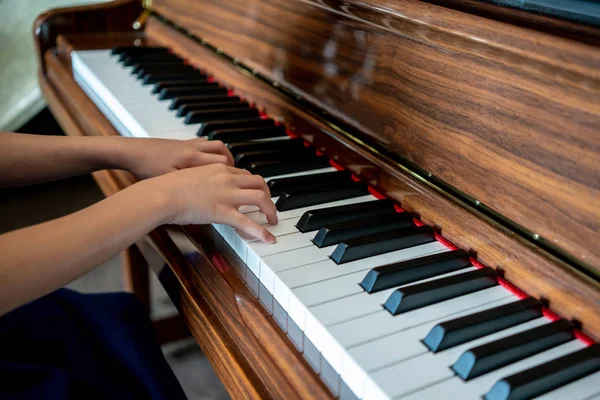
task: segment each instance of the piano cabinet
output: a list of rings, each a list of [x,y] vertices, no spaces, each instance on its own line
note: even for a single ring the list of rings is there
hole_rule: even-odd
[[[300,136],[338,164],[347,168],[381,194],[396,201],[447,240],[467,251],[481,263],[496,270],[502,277],[529,295],[539,299],[560,316],[577,322],[585,334],[600,340],[600,287],[597,281],[513,231],[473,205],[416,176],[412,170],[383,151],[375,151],[361,138],[370,137],[392,146],[385,147],[413,161],[422,156],[428,162],[437,162],[418,150],[398,147],[385,127],[372,126],[366,119],[378,97],[374,96],[362,104],[343,104],[344,99],[333,93],[327,107],[315,107],[314,93],[302,86],[313,79],[323,79],[323,86],[331,89],[339,87],[339,81],[319,75],[320,61],[277,64],[277,56],[297,61],[297,54],[287,54],[294,39],[294,32],[284,32],[281,37],[265,38],[263,19],[276,14],[282,2],[251,1],[245,6],[265,13],[252,16],[210,1],[189,2],[170,0],[156,0],[153,6],[154,14],[144,16],[142,29],[134,30],[133,25],[142,12],[140,2],[124,0],[102,5],[51,11],[39,17],[34,28],[39,59],[39,81],[49,107],[68,135],[115,135],[120,134],[73,79],[70,55],[72,50],[105,49],[121,45],[164,46],[209,74],[265,113],[283,123],[292,134]],[[185,324],[205,353],[233,398],[333,398],[330,392],[236,273],[240,260],[211,227],[160,227],[147,237],[169,266],[156,273],[179,310]],[[458,11],[411,0],[393,14],[403,13],[405,23],[412,27],[425,6],[440,12],[425,23],[425,31],[407,30],[408,39],[422,43],[421,33],[439,31],[444,23],[453,23]],[[100,171],[93,175],[106,196],[135,183],[135,179],[125,171]],[[126,256],[133,261],[128,275],[136,292],[142,300],[146,299],[145,266],[135,248]],[[559,32],[562,40],[573,40],[589,30],[578,25],[548,19],[540,25],[552,32]],[[509,17],[517,31],[545,18],[516,13]],[[465,29],[498,28],[497,22],[475,14],[464,15],[466,21],[478,22]],[[365,15],[382,17],[372,10],[383,1],[374,1],[345,28],[361,30]],[[340,2],[322,2],[317,11],[312,3],[305,15],[319,15],[327,10],[327,19]],[[527,58],[526,52],[515,57],[498,43],[495,51],[511,63]],[[348,134],[357,122],[367,122],[369,132],[364,136]],[[223,23],[227,19],[247,22],[229,30]],[[454,35],[430,37],[440,47]],[[592,71],[585,59],[577,72],[584,75]],[[488,152],[488,146],[475,143],[472,151]],[[276,80],[278,64],[290,69]],[[536,40],[537,31],[532,30],[521,41]],[[187,255],[178,242],[191,244],[193,250]],[[462,42],[448,42],[446,51],[460,47]],[[593,90],[597,89],[597,77],[593,71],[590,80]],[[403,81],[404,77],[389,75],[380,79]],[[290,95],[289,88],[300,88],[296,98]],[[499,8],[477,5],[487,13]],[[477,2],[456,0],[445,3],[473,4]],[[585,46],[595,45],[594,36],[589,36]],[[297,24],[303,19],[302,15],[287,20]],[[581,57],[578,45],[569,50]],[[291,9],[305,3],[288,2]],[[438,85],[449,84],[442,75]],[[473,187],[466,179],[467,193]],[[450,57],[447,62],[461,64]],[[242,62],[250,69],[239,68]]]

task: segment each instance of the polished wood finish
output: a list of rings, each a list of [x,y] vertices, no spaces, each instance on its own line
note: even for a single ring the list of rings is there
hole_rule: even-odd
[[[247,19],[238,3],[188,2],[189,16],[184,18],[178,1],[170,1],[168,14],[184,26],[193,27],[212,43],[236,47],[238,58],[288,86],[292,84],[306,94],[324,90],[314,102],[339,116],[347,106],[346,122],[363,126],[368,134],[404,155],[409,154],[412,161],[425,160],[436,165],[453,151],[460,155],[445,173],[456,174],[469,164],[473,146],[495,162],[506,161],[508,165],[485,179],[498,181],[498,197],[510,184],[500,180],[500,173],[508,174],[509,166],[529,172],[532,181],[548,173],[548,184],[561,184],[560,174],[548,172],[525,157],[538,157],[539,146],[531,141],[542,122],[531,121],[532,111],[538,108],[541,116],[547,116],[547,99],[559,89],[558,81],[571,91],[555,99],[563,107],[580,96],[584,83],[593,101],[597,93],[597,77],[575,42],[563,58],[537,57],[536,48],[552,45],[512,36],[513,41],[472,44],[500,22],[489,21],[483,26],[472,23],[473,16],[461,15],[466,29],[474,30],[461,41],[455,41],[458,31],[451,26],[432,27],[457,11],[439,8],[440,14],[427,13],[422,30],[416,30],[415,17],[399,12],[389,16],[389,31],[372,22],[367,26],[363,14],[347,17],[356,8],[330,11],[340,3],[323,1],[317,9],[312,2],[251,1],[244,6],[254,11],[254,19]],[[581,321],[585,333],[600,341],[600,286],[595,282],[465,204],[410,176],[391,160],[373,153],[369,148],[341,133],[322,119],[298,107],[296,102],[263,81],[241,73],[236,66],[155,18],[148,19],[143,43],[167,46],[279,120],[342,165],[346,166],[385,195],[400,202],[406,210],[416,212],[422,221],[435,227],[444,237],[472,253],[479,261],[500,271],[506,279],[534,297],[546,299],[552,310],[564,317]],[[271,398],[331,398],[328,391],[231,268],[241,261],[210,227],[164,227],[151,232],[150,238],[170,268],[158,271],[159,278],[232,397],[248,399]],[[118,133],[74,81],[70,70],[69,53],[72,49],[103,48],[102,39],[69,34],[57,38],[58,50],[45,52],[40,84],[55,116],[68,134],[113,135]],[[384,60],[391,62],[384,74],[364,83],[360,73],[352,80],[345,75],[353,68],[359,39],[374,48],[373,68]],[[338,68],[336,76],[324,78],[321,59],[299,56],[304,47],[312,57],[324,34],[329,34],[340,53],[328,61]],[[131,175],[122,171],[104,171],[95,176],[107,196],[136,182]],[[484,123],[506,127],[506,150],[485,142]],[[470,145],[440,149],[445,142],[424,144],[433,155],[410,151],[423,142],[443,134]],[[419,74],[415,69],[419,52],[431,63],[431,51],[439,51],[437,74]],[[456,126],[475,105],[481,106],[481,127]],[[582,141],[589,139],[589,124],[597,121],[593,102],[588,106],[588,119],[580,120]],[[514,166],[518,136],[508,129],[517,126],[524,137],[520,168]],[[516,207],[529,222],[550,207],[546,202],[529,213]],[[473,69],[471,82],[462,81],[466,77],[456,69],[472,62],[480,66]],[[517,98],[509,105],[502,96],[516,93],[537,96],[538,103],[530,103],[531,97]],[[473,175],[455,179],[482,179],[481,171],[492,167],[487,163],[472,170]],[[501,111],[515,111],[522,105],[520,117],[511,123]],[[276,35],[264,26],[278,26],[282,19],[290,25]],[[203,4],[213,22],[211,27],[196,11]],[[458,103],[448,116],[440,111],[451,99]],[[557,234],[581,235],[570,224]],[[126,42],[141,38],[132,31],[119,37]],[[453,84],[465,92],[463,97],[450,96]],[[492,122],[489,109],[495,100],[499,111]],[[502,24],[506,31],[497,40],[519,33]],[[533,192],[530,206],[541,194],[538,187],[528,187]],[[255,36],[242,37],[242,29],[258,29]],[[376,101],[392,115],[382,117],[376,106]],[[292,12],[301,4],[307,5],[308,14]],[[574,119],[586,105],[575,102]],[[448,96],[443,103],[433,101],[439,92]],[[352,90],[369,94],[353,101]],[[392,3],[393,7],[418,4],[408,1]],[[561,159],[560,167],[581,165]],[[368,7],[359,9],[369,15],[380,15]],[[229,43],[233,36],[247,50]],[[166,8],[167,0],[155,0],[155,5]],[[330,28],[324,26],[339,17],[341,22]],[[566,66],[562,60],[575,55],[579,56]],[[519,72],[509,88],[504,81]],[[563,135],[573,140],[572,131],[568,126]],[[382,89],[388,79],[394,91]],[[522,201],[522,189],[511,200]],[[115,43],[107,34],[106,49]],[[267,18],[280,11],[280,20]],[[397,28],[406,28],[399,40]],[[564,211],[567,203],[553,206]],[[342,40],[354,36],[354,44]],[[407,70],[400,69],[402,56]],[[557,115],[549,122],[555,123],[562,115]],[[191,238],[191,247],[181,246]],[[223,29],[228,20],[231,31]],[[413,97],[400,97],[403,91]],[[501,61],[495,70],[493,61]],[[449,80],[449,72],[458,74]],[[593,228],[581,227],[594,234]],[[417,7],[434,7],[427,3]],[[416,136],[412,130],[422,128]]]
[[[92,36],[97,33],[119,36],[123,32],[131,32],[133,23],[142,11],[141,2],[137,0],[116,0],[111,2],[98,4],[49,10],[39,15],[34,24],[33,29],[39,67],[42,69],[42,73],[46,72],[43,58],[46,51],[56,46],[56,41],[59,34],[75,33],[80,34],[88,34]]]
[[[363,135],[523,227],[600,275],[600,151],[600,49],[596,46],[415,0],[319,1],[256,0],[225,2],[220,1],[154,0],[153,7],[157,12],[210,44],[296,93],[336,118],[360,130]]]
[[[282,121],[295,133],[300,135],[337,162],[347,167],[389,197],[401,203],[406,210],[417,213],[423,222],[438,228],[442,235],[460,247],[469,250],[484,264],[501,271],[508,280],[532,296],[548,300],[551,308],[562,316],[582,321],[584,330],[595,338],[600,339],[600,285],[574,270],[476,212],[472,212],[443,194],[432,191],[427,185],[413,179],[398,169],[396,165],[374,155],[369,150],[333,132],[330,127],[311,117],[277,92],[272,86],[243,74],[232,64],[215,56],[207,49],[199,48],[195,42],[152,18],[148,21],[146,34],[158,43],[172,48],[191,63],[213,74],[217,80],[224,83],[250,102],[254,102],[270,115]]]

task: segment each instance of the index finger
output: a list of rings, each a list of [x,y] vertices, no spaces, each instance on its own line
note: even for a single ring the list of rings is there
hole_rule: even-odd
[[[219,154],[226,156],[228,160],[228,165],[233,166],[234,164],[234,159],[231,153],[227,147],[220,141],[203,141],[198,144],[198,149],[201,151],[206,153]]]

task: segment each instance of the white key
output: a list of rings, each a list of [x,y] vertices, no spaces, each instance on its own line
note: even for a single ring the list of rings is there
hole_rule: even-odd
[[[465,382],[459,378],[455,377],[434,385],[401,398],[405,400],[448,398],[458,398],[466,400],[480,400],[483,395],[488,392],[495,383],[501,379],[571,353],[583,348],[587,345],[578,340],[573,340],[566,343],[525,359],[479,377]],[[364,398],[365,400],[387,398],[384,393],[381,393],[384,397],[377,396]]]
[[[275,277],[277,273],[283,271],[319,261],[327,260],[328,256],[333,252],[336,246],[330,246],[323,248],[318,248],[315,246],[311,246],[263,257],[261,260],[260,271],[260,281],[270,293],[274,294]]]
[[[600,394],[600,371],[592,374],[542,395],[536,398],[536,400],[562,400],[566,399],[573,400],[587,400],[595,396]]]
[[[292,289],[349,274],[368,270],[378,266],[419,257],[433,253],[446,250],[445,246],[437,241],[426,244],[375,256],[339,265],[330,260],[316,263],[284,271],[276,275],[274,279],[274,297],[290,315],[301,330],[305,325],[306,306],[303,302],[313,302],[307,304],[316,304],[321,303],[320,296],[326,298],[327,294],[319,291],[313,292],[316,297],[303,291],[298,292],[302,299],[291,293]]]
[[[309,338],[322,353],[323,357],[327,360],[336,371],[340,372],[344,357],[348,357],[343,350],[375,339],[416,326],[469,309],[507,297],[513,296],[511,292],[499,285],[494,287],[449,300],[394,316],[385,310],[329,327],[325,336],[313,339]],[[307,328],[305,332],[308,337],[310,331],[309,327],[316,324],[318,320],[310,318],[311,314],[307,312]]]
[[[477,270],[477,267],[470,267],[451,272],[405,285],[377,292],[372,294],[362,291],[353,295],[346,295],[343,287],[356,287],[362,289],[359,285],[360,280],[366,275],[366,271],[362,271],[360,276],[353,275],[351,280],[346,276],[322,282],[324,289],[331,297],[334,295],[340,295],[333,300],[311,307],[311,311],[315,318],[317,318],[321,324],[328,326],[377,312],[382,309],[385,302],[395,290],[401,287],[417,284],[466,272]],[[333,281],[337,281],[335,285],[325,285]],[[318,284],[310,286],[317,286]],[[305,288],[298,288],[300,290]]]
[[[278,220],[283,220],[301,217],[307,211],[325,208],[345,205],[362,203],[368,201],[377,200],[373,195],[366,195],[364,196],[358,197],[331,202],[308,207],[299,208],[297,209],[279,212],[277,214]],[[252,212],[245,215],[252,220],[260,224],[264,224],[268,222],[262,212]]]
[[[388,365],[425,353],[429,350],[421,341],[431,330],[434,326],[449,319],[457,318],[517,301],[513,298],[507,297],[488,304],[454,314],[451,318],[445,317],[360,345],[347,350],[348,357],[344,357],[344,362],[342,366],[341,377],[355,394],[358,398],[362,398],[364,391],[365,382],[369,373]]]
[[[374,398],[373,393],[383,392],[390,398],[400,397],[416,390],[422,389],[442,380],[453,378],[455,374],[449,367],[466,351],[477,346],[534,328],[551,322],[546,318],[542,317],[536,319],[464,344],[436,353],[428,352],[382,369],[371,374],[367,379],[364,398]]]
[[[271,180],[283,178],[295,177],[300,176],[304,176],[321,173],[334,172],[338,170],[332,167],[325,167],[327,168],[322,168],[318,169],[299,172],[286,174],[275,176],[265,178],[265,181],[268,182]]]
[[[314,235],[313,233],[302,234],[301,232],[288,235],[284,235],[277,238],[277,242],[273,244],[266,243],[258,241],[247,243],[246,258],[242,259],[256,276],[260,276],[260,270],[261,258],[265,256],[287,251],[298,248],[312,246],[316,247],[311,241]]]

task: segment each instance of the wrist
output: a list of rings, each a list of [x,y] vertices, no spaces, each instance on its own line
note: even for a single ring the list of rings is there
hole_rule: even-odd
[[[135,183],[131,188],[135,193],[137,201],[141,201],[147,203],[154,220],[154,225],[157,226],[168,224],[175,220],[178,210],[176,204],[176,197],[160,183],[160,177],[145,180]]]

